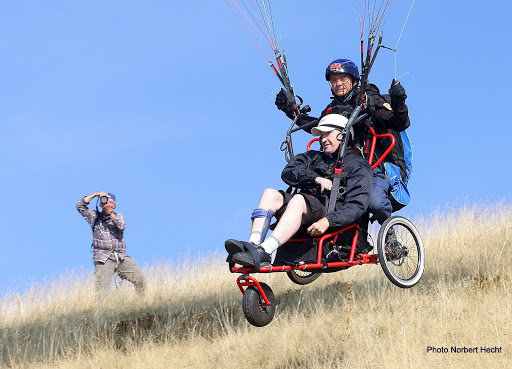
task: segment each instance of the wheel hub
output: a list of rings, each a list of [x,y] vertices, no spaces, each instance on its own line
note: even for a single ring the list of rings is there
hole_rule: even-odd
[[[387,260],[391,261],[398,260],[407,256],[409,252],[408,248],[402,245],[400,242],[396,241],[391,241],[386,247],[386,254]]]

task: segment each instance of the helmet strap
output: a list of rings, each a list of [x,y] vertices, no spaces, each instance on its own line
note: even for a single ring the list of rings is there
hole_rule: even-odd
[[[347,94],[343,100],[342,100],[337,96],[334,93],[331,87],[331,91],[333,95],[333,97],[330,97],[334,100],[336,100],[340,101],[341,104],[343,104],[345,103],[354,97],[355,93],[355,88],[351,88],[353,89]]]

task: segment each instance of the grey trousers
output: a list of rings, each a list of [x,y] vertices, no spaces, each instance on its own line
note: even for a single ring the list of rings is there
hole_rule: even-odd
[[[139,293],[144,293],[146,285],[144,276],[140,268],[134,260],[127,256],[123,261],[117,260],[114,254],[111,254],[105,263],[95,262],[95,269],[94,273],[96,282],[96,291],[101,294],[103,294],[107,291],[115,272],[121,279],[126,280],[134,284],[135,288]]]

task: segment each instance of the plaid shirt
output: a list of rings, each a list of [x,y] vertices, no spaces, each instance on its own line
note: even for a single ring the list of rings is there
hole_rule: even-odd
[[[86,202],[82,199],[76,205],[77,209],[84,218],[91,226],[93,229],[93,240],[92,244],[93,254],[93,258],[95,262],[100,262],[104,263],[112,252],[116,253],[120,260],[123,260],[126,255],[126,245],[124,239],[124,232],[126,225],[123,215],[120,213],[115,213],[115,217],[113,220],[109,217],[104,217],[101,212],[89,209]]]

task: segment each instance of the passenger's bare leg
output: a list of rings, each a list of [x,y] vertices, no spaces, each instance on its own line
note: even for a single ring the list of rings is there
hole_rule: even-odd
[[[285,211],[272,234],[262,245],[266,252],[270,254],[278,248],[282,244],[286,242],[299,230],[303,216],[306,215],[308,210],[306,202],[303,196],[299,195],[295,195],[290,201]]]

